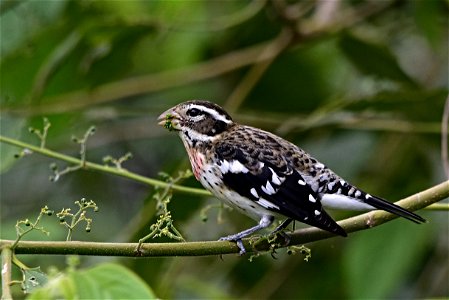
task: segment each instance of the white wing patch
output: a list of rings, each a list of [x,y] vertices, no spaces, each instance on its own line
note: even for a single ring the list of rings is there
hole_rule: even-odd
[[[230,162],[226,161],[228,160],[223,160],[221,165],[220,166],[220,172],[221,170],[222,174],[225,174],[229,172],[234,173],[247,173],[249,170],[242,164],[237,160],[234,160]]]
[[[269,169],[271,170],[272,174],[272,182],[277,185],[281,185],[282,183],[285,179],[286,178],[278,176],[274,170],[270,167]]]
[[[257,201],[256,201],[258,204],[268,209],[273,208],[279,210],[279,206],[276,205],[266,200],[266,199],[261,198]]]
[[[255,188],[251,188],[250,191],[250,192],[254,197],[259,198],[259,196]]]
[[[262,184],[261,188],[263,192],[269,195],[275,194],[276,192],[276,191],[271,184],[270,181],[267,181],[266,186],[263,186]]]
[[[228,173],[229,169],[229,162],[227,160],[223,160],[221,163],[220,167],[219,167],[222,174],[224,174]]]
[[[309,193],[309,200],[310,202],[315,203],[316,201],[316,200],[311,193],[310,195]]]

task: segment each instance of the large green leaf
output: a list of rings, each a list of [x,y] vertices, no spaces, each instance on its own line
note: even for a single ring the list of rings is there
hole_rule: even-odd
[[[105,263],[86,270],[75,271],[68,274],[59,276],[50,281],[47,285],[31,294],[27,299],[58,299],[62,298],[67,299],[155,299],[156,297],[150,287],[146,285],[142,279],[124,267],[117,264]]]

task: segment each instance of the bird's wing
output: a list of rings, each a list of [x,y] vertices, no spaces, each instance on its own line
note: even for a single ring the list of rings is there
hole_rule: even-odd
[[[298,171],[295,170],[289,163],[279,156],[275,156],[267,152],[265,154],[260,151],[250,153],[245,149],[241,147],[237,147],[229,143],[223,142],[216,146],[216,154],[221,162],[220,167],[222,171],[224,184],[241,195],[253,201],[264,208],[282,215],[342,236],[347,236],[346,232],[324,211],[317,193],[313,191]]]

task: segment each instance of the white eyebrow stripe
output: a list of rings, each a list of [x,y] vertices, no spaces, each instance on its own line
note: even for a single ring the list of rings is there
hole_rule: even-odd
[[[200,105],[196,105],[194,104],[189,107],[191,108],[195,108],[208,113],[214,117],[216,119],[224,122],[228,124],[232,122],[231,120],[227,119],[226,118],[226,117],[220,114],[216,111],[212,109]]]

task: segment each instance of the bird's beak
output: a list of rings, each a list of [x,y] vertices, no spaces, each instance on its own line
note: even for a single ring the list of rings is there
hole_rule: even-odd
[[[171,131],[172,130],[176,130],[177,121],[179,120],[179,115],[171,109],[168,109],[168,110],[162,113],[158,118],[158,125],[162,126],[167,129]]]

